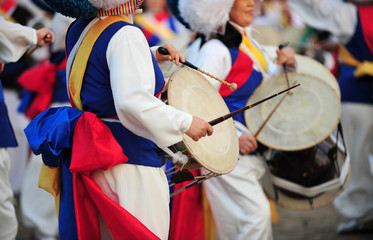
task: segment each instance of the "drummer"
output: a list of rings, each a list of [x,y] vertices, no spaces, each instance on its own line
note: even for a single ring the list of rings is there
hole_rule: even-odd
[[[296,63],[294,51],[287,46],[277,51],[277,65],[271,62],[257,42],[249,37],[248,29],[254,17],[255,0],[179,0],[179,8],[181,17],[189,24],[191,29],[197,32],[208,40],[204,43],[197,39],[189,49],[194,49],[198,43],[199,52],[193,63],[201,69],[217,77],[230,83],[235,82],[239,88],[233,92],[225,85],[211,78],[209,80],[221,94],[231,112],[245,106],[248,100],[256,88],[266,77],[278,74],[282,71],[284,63],[288,70],[294,71]],[[258,145],[256,140],[245,126],[244,113],[234,116],[237,125],[242,126],[238,129],[240,157],[237,167],[231,173],[203,182],[216,225],[218,239],[273,239],[271,224],[271,215],[269,202],[264,193],[259,182],[265,171],[264,163],[256,152]],[[204,13],[199,15],[195,13]]]
[[[105,167],[99,167],[88,174],[92,179],[87,178],[86,172],[84,179],[93,183],[105,194],[99,201],[94,201],[93,211],[97,211],[105,200],[110,202],[98,213],[91,216],[100,216],[100,226],[95,225],[97,221],[83,215],[78,215],[80,211],[74,209],[79,201],[90,198],[89,193],[73,199],[61,197],[59,216],[60,239],[100,239],[120,238],[126,237],[140,239],[168,239],[169,215],[169,196],[167,179],[161,167],[164,153],[157,147],[167,147],[182,140],[184,133],[196,141],[205,136],[212,134],[213,129],[207,122],[163,103],[156,95],[162,91],[164,80],[160,67],[167,70],[169,60],[177,64],[185,58],[171,45],[163,45],[170,53],[170,57],[156,53],[156,48],[150,49],[145,37],[139,28],[132,24],[132,16],[136,10],[128,6],[136,6],[137,10],[143,1],[112,0],[98,1],[89,0],[81,1],[67,0],[63,1],[45,0],[48,4],[58,12],[78,19],[70,27],[67,33],[66,46],[69,56],[67,69],[74,69],[75,62],[69,64],[75,45],[86,28],[97,29],[95,23],[110,22],[103,34],[99,31],[89,31],[85,37],[89,38],[92,32],[99,33],[98,38],[91,50],[86,70],[82,75],[83,81],[81,91],[78,98],[73,98],[74,94],[70,87],[70,100],[74,107],[84,111],[74,127],[73,157],[74,153],[76,131],[80,130],[78,123],[92,115],[106,120],[99,121],[97,125],[88,127],[90,132],[94,132],[98,126],[104,126],[109,141],[104,143],[105,147],[97,149],[97,153],[104,154],[104,149],[108,149],[112,152],[119,147],[119,158],[127,164],[109,163]],[[27,130],[37,135],[40,117],[54,118],[54,112],[48,110],[36,118]],[[101,166],[103,162],[111,157],[101,158],[94,156],[83,160],[95,166]],[[70,211],[76,218],[76,222],[68,218],[62,219]],[[81,80],[81,78],[71,77],[69,86]],[[84,134],[83,140],[79,144],[92,140]],[[75,201],[71,208],[66,208],[71,200]],[[72,108],[63,108],[72,113],[77,111]],[[83,48],[90,44],[83,40]],[[114,13],[122,17],[107,16]],[[120,214],[128,211],[129,216]],[[84,211],[90,204],[84,204]],[[100,132],[99,138],[106,136]],[[101,9],[99,18],[97,9]],[[76,58],[81,57],[78,51]],[[163,62],[159,66],[156,61]]]
[[[351,176],[347,185],[343,192],[337,197],[333,203],[337,211],[350,221],[338,224],[337,232],[342,233],[348,233],[372,230],[373,214],[373,189],[372,185],[373,177],[372,167],[373,141],[373,123],[372,119],[373,113],[373,33],[372,26],[373,0],[326,1],[322,3],[318,1],[288,0],[289,4],[296,13],[304,19],[305,23],[317,29],[327,31],[337,37],[341,44],[339,52],[340,68],[338,79],[341,95],[342,110],[341,121],[346,142],[346,147],[351,157]]]

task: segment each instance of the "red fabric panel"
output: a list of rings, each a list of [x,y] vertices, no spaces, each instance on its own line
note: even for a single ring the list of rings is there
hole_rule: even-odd
[[[233,65],[230,72],[225,80],[225,81],[229,83],[233,83],[233,82],[237,84],[237,89],[239,89],[249,78],[253,70],[253,63],[249,56],[248,56],[243,52],[240,50],[236,60],[233,64]],[[226,97],[233,93],[234,92],[228,88],[230,87],[224,84],[221,84],[219,91],[222,97]]]
[[[178,194],[174,196],[172,200],[171,215],[171,220],[169,240],[203,240],[205,237],[203,204],[201,190],[201,183],[190,188],[185,190]],[[183,182],[175,185],[175,191],[185,186],[191,182]],[[200,175],[199,170],[191,170],[194,176]]]
[[[25,115],[31,119],[33,119],[40,113],[48,108],[49,108],[53,93],[54,89],[54,85],[56,80],[56,72],[58,69],[56,65],[46,62],[44,62],[37,66],[29,69],[22,74],[18,79],[18,83],[25,89],[31,92],[37,93],[36,95],[26,112]]]
[[[98,211],[100,212],[114,239],[159,239],[137,219],[126,210],[108,197],[103,193],[98,185],[91,178],[91,172],[98,169],[108,169],[114,166],[128,161],[127,157],[123,154],[121,146],[115,140],[109,128],[93,113],[85,112],[78,120],[75,126],[74,130],[72,154],[70,169],[73,175],[74,195],[78,236],[82,240],[100,240],[99,227]]]
[[[373,5],[368,5],[366,6],[362,6],[358,8],[359,13],[361,22],[362,24],[362,28],[364,35],[365,40],[373,56],[373,26],[372,21],[373,9]]]

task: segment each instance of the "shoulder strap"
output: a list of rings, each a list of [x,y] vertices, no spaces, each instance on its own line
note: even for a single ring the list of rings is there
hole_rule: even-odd
[[[130,23],[130,21],[127,16],[123,15],[118,16],[110,16],[98,21],[93,25],[84,38],[78,50],[75,58],[73,62],[69,79],[69,84],[68,84],[70,96],[74,107],[80,110],[83,110],[83,108],[80,95],[84,76],[89,56],[96,41],[102,32],[109,26],[113,23],[120,21],[124,21]]]

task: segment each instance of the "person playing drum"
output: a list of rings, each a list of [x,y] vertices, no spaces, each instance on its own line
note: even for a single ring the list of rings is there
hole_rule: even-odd
[[[168,57],[156,52],[157,47],[150,49],[145,37],[139,28],[132,24],[132,16],[141,5],[142,0],[85,0],[81,1],[67,0],[45,0],[51,7],[64,15],[77,18],[70,27],[67,33],[66,48],[68,56],[67,70],[70,100],[74,108],[69,107],[51,108],[38,115],[25,130],[34,153],[42,153],[45,165],[60,165],[62,169],[62,189],[59,195],[59,223],[61,239],[168,239],[169,217],[169,195],[167,179],[162,169],[163,152],[158,147],[166,147],[181,141],[185,133],[196,141],[213,132],[212,126],[202,119],[167,105],[157,97],[164,87],[164,80],[161,70],[166,70],[172,60],[177,64],[185,58],[171,45],[163,45],[170,53]],[[58,139],[56,145],[69,139],[73,139],[71,154],[54,156],[58,150],[48,148],[52,145],[35,147],[33,139],[45,137],[41,132],[55,132],[68,134]],[[65,120],[60,116],[67,112],[66,124],[53,124]],[[74,185],[72,191],[67,188],[72,181]],[[49,119],[53,119],[52,125],[45,124]],[[68,129],[60,126],[73,126]],[[73,129],[72,134],[68,133],[69,129]],[[157,61],[163,62],[158,65]]]
[[[269,75],[275,75],[281,73],[283,63],[290,69],[295,70],[295,52],[287,46],[277,51],[277,65],[271,62],[257,42],[250,38],[247,29],[250,25],[254,17],[254,0],[179,0],[179,9],[181,18],[187,23],[191,29],[209,40],[204,43],[196,39],[189,49],[195,49],[197,44],[198,56],[189,54],[190,59],[196,59],[192,63],[207,72],[230,83],[235,82],[238,86],[237,91],[232,91],[225,85],[211,78],[208,78],[220,93],[231,112],[244,107],[257,86]],[[243,113],[233,117],[237,125],[244,126],[238,129],[240,157],[236,168],[228,174],[213,178],[203,183],[215,221],[218,239],[272,239],[271,216],[269,203],[260,185],[259,180],[265,172],[264,163],[259,157],[256,152],[258,145],[256,140],[245,126],[244,115]]]
[[[373,0],[342,0],[319,2],[321,1],[288,0],[292,10],[304,19],[305,23],[317,29],[327,31],[337,37],[340,42],[339,58],[340,62],[340,71],[338,77],[342,107],[341,121],[348,150],[351,156],[351,177],[344,191],[334,200],[333,204],[338,212],[351,221],[339,223],[337,230],[340,233],[350,233],[356,231],[363,231],[372,230],[373,214],[373,190],[372,186],[373,176],[372,170],[373,142],[373,123],[372,119],[373,113],[373,31],[372,24]]]

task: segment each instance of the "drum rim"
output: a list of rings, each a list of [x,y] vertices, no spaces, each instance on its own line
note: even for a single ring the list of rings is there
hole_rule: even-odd
[[[333,84],[328,81],[326,81],[320,78],[320,76],[318,76],[305,72],[297,72],[300,73],[309,74],[311,75],[319,78],[331,86],[336,92],[338,97],[340,98],[341,96],[341,94],[338,82],[334,75],[322,64],[316,60],[308,56],[299,54],[296,54],[295,56],[296,60],[298,59],[302,59],[313,63],[323,69],[325,69],[325,71],[324,71],[329,77],[331,79],[335,80],[333,86],[331,85]]]
[[[332,129],[315,143],[300,147],[301,148],[291,148],[275,146],[275,145],[264,142],[261,138],[259,133],[258,137],[257,135],[257,140],[266,146],[270,148],[271,148],[283,151],[294,151],[303,150],[314,146],[318,144],[327,139],[336,128],[341,118],[341,104],[340,99],[335,91],[330,85],[320,78],[310,74],[305,73],[289,72],[291,73],[287,73],[288,77],[295,76],[305,76],[309,77],[314,78],[318,81],[324,83],[327,87],[331,89],[333,93],[339,101],[338,108],[338,115],[335,123]],[[251,99],[264,85],[267,82],[273,79],[279,78],[282,77],[286,77],[285,73],[281,73],[283,74],[276,75],[269,78],[261,83],[255,90],[249,99],[246,104],[246,106],[248,106]],[[244,114],[245,123],[248,128],[251,132],[255,132],[250,125],[249,121],[248,120],[247,113]]]
[[[194,141],[185,134],[184,134],[182,142],[189,153],[191,153],[200,166],[216,174],[222,175],[223,174],[227,174],[231,172],[236,167],[239,157],[239,150],[237,146],[236,156],[232,156],[232,163],[230,168],[224,169],[220,169],[214,168],[211,164],[207,164],[198,157],[195,153],[195,152],[188,142],[190,141]],[[230,112],[228,107],[222,97],[212,84],[202,75],[195,71],[186,67],[182,67],[177,70],[173,72],[169,79],[169,81],[168,88],[172,89],[172,85],[173,77],[177,73],[178,73],[182,71],[188,71],[201,77],[211,88],[216,90],[216,96],[220,98],[224,105],[223,105],[227,112],[228,113]],[[232,119],[227,119],[226,122],[231,122],[234,128],[233,134],[236,134],[237,143],[238,145],[238,137],[237,132],[235,129],[234,123]],[[169,102],[169,103],[172,107],[172,101],[170,97],[170,92],[167,92],[167,98]]]

